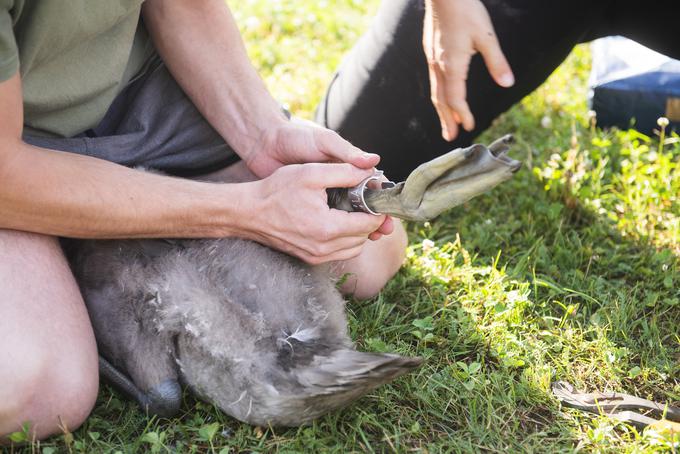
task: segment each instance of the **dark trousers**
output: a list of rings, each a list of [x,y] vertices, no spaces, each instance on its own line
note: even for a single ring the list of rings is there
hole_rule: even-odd
[[[476,129],[470,132],[462,130],[452,143],[441,138],[440,123],[431,102],[427,65],[421,42],[424,13],[423,0],[384,0],[370,28],[346,58],[331,83],[317,113],[318,122],[338,132],[358,147],[382,155],[380,167],[391,179],[402,180],[417,165],[456,147],[466,146],[498,116],[539,86],[567,56],[576,44],[609,35],[624,35],[671,57],[680,58],[680,26],[671,1],[583,0],[482,0],[487,7],[503,50],[515,74],[516,84],[511,88],[501,88],[493,82],[480,56],[476,55],[471,62],[467,85],[468,102],[476,121]]]

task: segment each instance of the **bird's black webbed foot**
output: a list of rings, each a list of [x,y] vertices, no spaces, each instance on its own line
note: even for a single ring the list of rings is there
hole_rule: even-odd
[[[182,399],[182,390],[176,378],[172,377],[167,378],[152,386],[146,392],[139,389],[131,379],[101,356],[99,358],[99,368],[101,377],[128,398],[136,401],[148,415],[155,415],[161,417],[168,418],[177,414],[180,410]]]

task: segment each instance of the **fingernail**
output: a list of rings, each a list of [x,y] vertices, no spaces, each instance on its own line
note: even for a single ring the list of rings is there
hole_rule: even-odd
[[[501,75],[499,79],[499,84],[504,87],[510,87],[514,85],[515,81],[515,79],[512,73],[506,73],[502,75]]]

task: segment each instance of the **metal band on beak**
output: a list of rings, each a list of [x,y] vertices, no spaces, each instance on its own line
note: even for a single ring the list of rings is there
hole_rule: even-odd
[[[381,213],[377,213],[371,210],[367,205],[364,198],[364,192],[368,184],[372,181],[380,182],[383,176],[383,171],[376,171],[373,175],[365,179],[359,185],[348,189],[349,201],[354,212],[363,212],[378,216]]]

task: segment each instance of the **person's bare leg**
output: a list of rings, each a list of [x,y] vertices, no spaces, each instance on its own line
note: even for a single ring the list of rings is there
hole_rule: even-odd
[[[38,439],[60,432],[77,428],[88,416],[96,399],[98,388],[98,362],[95,340],[84,303],[57,240],[46,236],[0,229],[0,445],[7,442],[6,435],[21,429],[23,423],[30,423],[31,435]]]
[[[341,291],[345,294],[350,294],[359,299],[366,299],[377,295],[391,278],[397,273],[403,263],[406,253],[406,249],[408,242],[407,235],[400,220],[394,219],[394,230],[392,234],[383,237],[376,241],[368,241],[365,245],[361,254],[352,259],[334,264],[331,269],[334,275],[339,278],[348,275],[341,287]]]

